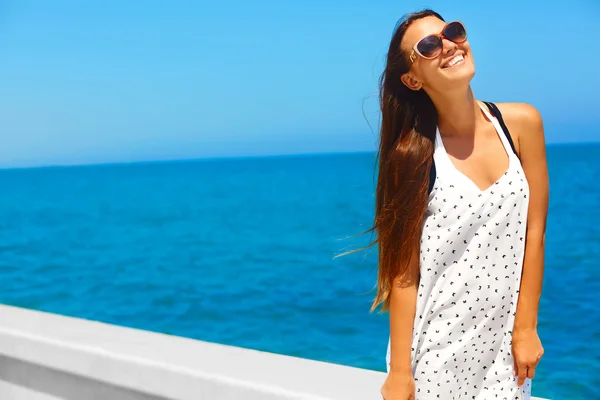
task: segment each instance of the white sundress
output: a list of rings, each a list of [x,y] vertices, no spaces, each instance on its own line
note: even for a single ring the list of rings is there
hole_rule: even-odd
[[[479,104],[483,111],[492,122],[509,156],[509,165],[505,173],[487,189],[481,190],[472,180],[455,168],[437,130],[434,154],[437,177],[430,195],[422,233],[420,255],[420,274],[411,353],[412,369],[416,387],[416,400],[441,399],[465,399],[486,400],[490,399],[523,400],[530,399],[531,385],[530,378],[520,388],[514,375],[511,342],[525,247],[526,222],[529,199],[529,187],[519,159],[512,149],[499,123],[484,106]],[[386,364],[389,372],[390,346],[388,341]]]

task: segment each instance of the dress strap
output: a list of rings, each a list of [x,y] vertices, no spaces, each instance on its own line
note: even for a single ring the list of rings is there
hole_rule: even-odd
[[[510,132],[507,127],[503,119],[501,112],[493,102],[484,102],[489,109],[491,113],[497,120],[506,138],[507,139],[512,150],[517,157],[519,156],[514,145]]]
[[[441,151],[445,151],[438,129],[436,125],[436,132],[434,142],[434,150],[431,159],[431,164],[429,176],[429,180],[428,193],[431,194],[435,183],[437,174],[436,167],[436,153],[441,150]]]

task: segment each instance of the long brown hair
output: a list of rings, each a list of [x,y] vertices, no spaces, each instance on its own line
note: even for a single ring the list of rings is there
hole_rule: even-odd
[[[401,49],[401,42],[408,28],[414,21],[424,17],[433,16],[443,20],[439,14],[431,10],[427,9],[422,11],[406,15],[398,22],[390,43],[386,61],[386,65],[379,82],[379,98],[382,115],[379,146],[377,156],[378,176],[375,197],[375,215],[373,227],[366,232],[377,231],[376,239],[365,248],[379,244],[377,290],[371,309],[372,312],[381,304],[381,312],[388,311],[392,286],[399,277],[414,276],[414,271],[409,271],[414,250],[419,247],[428,198],[429,175],[431,167],[437,121],[437,112],[431,100],[424,90],[415,91],[407,88],[401,81],[401,76],[409,70],[409,55]]]

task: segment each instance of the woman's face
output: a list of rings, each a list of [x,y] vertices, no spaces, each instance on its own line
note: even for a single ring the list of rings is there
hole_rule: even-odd
[[[401,44],[402,51],[408,55],[414,54],[412,63],[408,72],[402,76],[402,80],[407,87],[416,90],[423,88],[427,91],[433,91],[440,92],[469,84],[475,73],[475,69],[470,46],[466,39],[461,43],[456,43],[443,37],[441,53],[433,59],[422,58],[417,52],[413,52],[414,46],[423,38],[430,35],[439,35],[446,26],[445,22],[435,17],[426,17],[414,21],[407,30]]]

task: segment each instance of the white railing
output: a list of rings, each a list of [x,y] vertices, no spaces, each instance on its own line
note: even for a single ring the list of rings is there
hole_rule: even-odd
[[[378,392],[385,378],[385,373],[205,342],[13,307],[0,305],[0,400],[86,400],[90,399],[129,400],[238,400],[276,400],[301,399],[357,400],[382,399]]]

